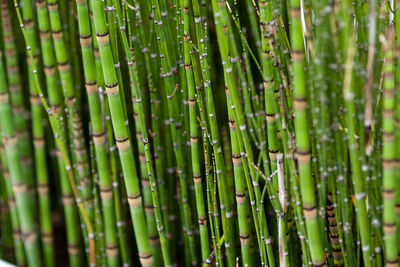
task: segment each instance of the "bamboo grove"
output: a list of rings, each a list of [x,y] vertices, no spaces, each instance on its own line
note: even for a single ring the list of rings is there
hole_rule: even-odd
[[[276,266],[345,266],[390,267],[400,265],[400,1],[364,0],[0,0],[0,258],[19,266],[111,266],[225,266],[229,267]]]

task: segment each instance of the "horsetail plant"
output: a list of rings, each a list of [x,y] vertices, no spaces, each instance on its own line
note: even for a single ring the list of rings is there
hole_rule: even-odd
[[[397,182],[399,174],[399,62],[399,1],[309,0],[272,1],[258,0],[106,0],[2,0],[0,4],[0,171],[0,258],[21,266],[144,266],[399,266],[400,187]]]
[[[35,167],[37,178],[37,191],[39,198],[39,210],[41,231],[40,231],[44,254],[44,261],[47,266],[54,266],[55,255],[53,243],[53,228],[51,223],[51,219],[49,187],[49,182],[46,161],[46,156],[44,132],[42,121],[43,119],[43,112],[38,94],[35,85],[33,74],[33,66],[30,62],[30,59],[27,57],[29,81],[29,87],[32,118],[32,135],[34,148],[35,162]],[[38,57],[37,52],[38,51],[37,47],[36,34],[34,28],[35,24],[33,20],[34,16],[33,4],[32,1],[26,1],[23,6],[22,10],[26,27],[26,32],[31,44],[32,44],[31,49],[35,61]]]

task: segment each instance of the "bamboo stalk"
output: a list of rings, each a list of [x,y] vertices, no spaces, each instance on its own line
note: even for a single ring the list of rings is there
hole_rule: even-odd
[[[107,93],[110,106],[110,111],[114,133],[121,161],[128,198],[135,234],[136,241],[138,248],[140,260],[143,266],[152,266],[154,261],[150,248],[150,242],[145,230],[146,224],[144,217],[144,212],[142,204],[142,198],[139,189],[138,179],[131,149],[130,140],[125,123],[123,110],[119,93],[117,78],[114,67],[109,38],[109,33],[105,21],[105,15],[103,9],[103,4],[97,0],[93,0],[93,11],[96,34],[97,41],[99,45],[100,55],[104,76],[105,86]]]

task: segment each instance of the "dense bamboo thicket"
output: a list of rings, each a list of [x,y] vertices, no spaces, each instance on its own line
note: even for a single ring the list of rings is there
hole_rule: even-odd
[[[0,1],[0,258],[17,265],[35,267],[78,266],[225,266],[229,267],[278,266],[343,266],[390,267],[399,266],[400,261],[400,1],[366,0],[7,0]]]

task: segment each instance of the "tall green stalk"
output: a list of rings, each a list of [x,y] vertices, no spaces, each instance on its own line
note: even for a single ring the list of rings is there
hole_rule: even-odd
[[[34,144],[35,166],[37,181],[37,190],[39,197],[40,226],[41,228],[41,240],[43,245],[44,255],[44,263],[49,267],[55,265],[55,253],[53,243],[53,228],[51,220],[51,211],[49,190],[48,171],[46,164],[46,152],[44,131],[42,122],[43,118],[43,109],[35,85],[33,74],[33,66],[27,56],[29,79],[30,99],[32,114],[32,128]],[[31,44],[31,49],[35,61],[37,58],[38,49],[37,44],[37,38],[35,30],[35,23],[33,22],[34,16],[33,3],[29,0],[25,0],[22,8],[25,27],[27,35]]]
[[[82,190],[81,196],[91,219],[93,215],[91,200],[91,194],[90,190],[91,186],[90,174],[89,170],[87,152],[84,148],[84,138],[82,128],[82,120],[76,105],[76,100],[73,77],[72,68],[68,55],[64,33],[61,24],[60,14],[57,0],[47,0],[47,6],[49,13],[50,28],[54,46],[56,60],[64,96],[64,102],[66,103],[67,111],[68,129],[67,134],[67,143],[71,143],[76,152],[71,154],[73,161],[76,161],[77,180],[81,184]]]
[[[50,37],[50,26],[46,2],[44,1],[36,1],[38,22],[38,26],[40,33],[40,43],[42,51],[43,51],[42,56],[46,84],[49,104],[57,117],[61,118],[59,130],[60,138],[66,139],[65,126],[67,126],[63,123],[65,120],[65,114],[62,109],[63,105],[61,98],[62,93],[59,89],[57,82],[56,64],[55,55],[53,51],[53,46]],[[68,248],[69,258],[71,266],[80,266],[81,264],[80,233],[76,231],[76,227],[74,224],[79,223],[79,219],[77,217],[77,210],[74,204],[70,199],[72,193],[72,189],[69,185],[62,157],[58,154],[57,158],[61,190],[63,195],[64,213],[65,218]]]
[[[1,132],[3,140],[7,162],[10,173],[11,180],[13,191],[15,195],[15,200],[21,227],[21,233],[24,244],[28,264],[31,266],[42,266],[40,255],[40,245],[38,236],[35,227],[33,211],[31,207],[30,198],[28,194],[28,186],[23,176],[21,165],[21,161],[13,118],[11,107],[9,100],[9,95],[7,91],[7,86],[4,67],[2,61],[1,61],[0,68],[0,116]],[[3,55],[1,55],[1,60],[3,59]]]
[[[190,29],[190,0],[186,0],[184,1],[180,1],[183,7],[184,17],[184,61],[188,90],[189,120],[190,118],[190,135],[191,153],[193,177],[195,187],[196,199],[196,205],[199,228],[200,233],[201,253],[202,262],[204,262],[208,256],[210,248],[209,247],[209,242],[206,216],[205,211],[205,204],[203,194],[203,190],[202,179],[200,169],[198,134],[197,128],[198,128],[197,120],[195,87],[191,54],[193,52],[191,48]]]
[[[394,131],[395,127],[394,120],[395,101],[394,92],[394,27],[390,24],[382,43],[385,54],[385,61],[383,67],[383,107],[382,114],[383,118],[382,125],[383,155],[382,153],[383,176],[382,195],[383,193],[383,228],[386,251],[385,253],[387,266],[397,266],[399,262],[397,252],[397,234],[395,212],[395,186],[396,182],[395,175],[395,166],[394,162],[395,156],[395,138]]]
[[[0,148],[1,154],[1,161],[2,169],[4,180],[4,184],[7,195],[8,205],[10,210],[10,214],[12,227],[12,233],[14,246],[15,262],[16,264],[21,266],[26,265],[26,261],[25,250],[23,241],[21,237],[21,231],[19,218],[18,211],[16,205],[15,198],[10,177],[10,173],[8,167],[7,160],[3,143],[2,139]]]
[[[92,43],[92,38],[91,27],[89,17],[89,9],[87,1],[81,1],[77,0],[76,2],[78,15],[80,42],[83,60],[84,73],[86,90],[88,97],[91,124],[92,136],[97,164],[96,164],[99,177],[99,188],[101,200],[101,204],[104,223],[104,229],[106,246],[107,266],[119,266],[119,252],[117,240],[113,194],[113,190],[107,153],[105,131],[103,124],[101,106],[99,94],[96,81],[96,69]]]
[[[322,247],[322,243],[320,229],[318,223],[316,200],[314,193],[314,184],[311,172],[311,149],[307,118],[307,102],[308,94],[305,82],[305,59],[303,38],[301,26],[301,14],[300,1],[296,0],[290,0],[291,27],[291,52],[293,64],[294,109],[295,115],[294,121],[296,137],[296,148],[300,183],[300,187],[302,198],[303,211],[305,219],[308,240],[310,248],[312,262],[314,266],[325,266],[325,260]]]
[[[153,266],[153,257],[151,252],[149,239],[146,233],[146,225],[144,212],[142,204],[142,198],[140,193],[138,179],[127,128],[125,121],[123,108],[121,101],[117,79],[112,56],[108,30],[106,23],[103,5],[99,0],[93,0],[93,11],[96,34],[97,41],[99,45],[100,55],[103,70],[105,85],[108,97],[109,104],[114,133],[120,157],[130,208],[136,241],[138,248],[140,260],[143,266]]]
[[[26,118],[25,95],[23,91],[21,73],[20,74],[21,69],[18,63],[17,48],[15,40],[15,34],[12,29],[11,12],[11,7],[7,1],[1,1],[1,12],[4,41],[5,59],[6,73],[8,81],[8,86],[10,94],[10,102],[15,123],[15,127],[17,138],[19,139],[18,146],[20,149],[21,163],[23,167],[23,176],[27,183],[29,194],[31,198],[31,202],[32,208],[36,209],[33,166],[30,138],[28,131],[28,124]],[[28,28],[33,25],[33,21],[28,21]]]
[[[360,229],[361,243],[363,247],[363,258],[365,266],[371,266],[370,257],[370,226],[367,217],[366,202],[365,198],[366,198],[359,157],[359,147],[356,139],[355,126],[354,114],[356,113],[355,106],[353,100],[355,95],[352,80],[355,53],[353,43],[354,45],[354,37],[352,34],[349,41],[347,57],[345,68],[346,72],[345,73],[343,87],[343,93],[345,102],[345,106],[347,110],[345,119],[348,130],[348,134],[349,142],[348,140],[349,149],[350,163],[352,171],[352,179],[354,187],[356,211],[357,222]]]

